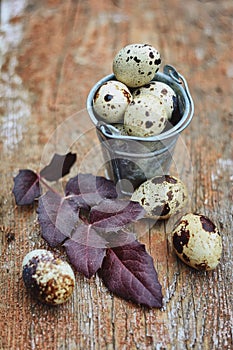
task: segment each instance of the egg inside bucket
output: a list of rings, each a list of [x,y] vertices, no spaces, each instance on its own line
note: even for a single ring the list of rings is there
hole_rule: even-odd
[[[129,87],[135,88],[136,87],[141,86],[150,82],[152,78],[159,69],[161,62],[161,57],[159,52],[152,46],[148,44],[129,44],[121,49],[114,58],[113,63],[113,71],[117,79],[125,84]]]
[[[143,137],[130,135],[125,129],[125,125],[120,123],[114,124],[107,123],[98,116],[93,107],[93,100],[97,90],[106,82],[112,80],[117,80],[114,74],[109,75],[98,81],[92,88],[89,93],[87,100],[87,111],[95,127],[101,146],[105,161],[106,173],[107,177],[117,183],[122,180],[127,180],[131,182],[133,189],[137,188],[141,183],[155,176],[169,174],[169,170],[171,165],[174,151],[180,133],[188,126],[192,119],[194,111],[194,105],[185,79],[171,66],[165,65],[162,73],[157,71],[151,82],[156,81],[161,82],[169,86],[176,95],[176,108],[165,128],[157,135]],[[127,188],[122,187],[120,192],[130,195]],[[123,133],[119,130],[125,130]]]

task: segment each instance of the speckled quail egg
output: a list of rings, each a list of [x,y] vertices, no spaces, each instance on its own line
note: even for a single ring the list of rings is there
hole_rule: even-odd
[[[133,136],[145,137],[157,135],[161,133],[165,127],[167,122],[167,115],[164,106],[161,102],[159,98],[154,96],[150,94],[144,94],[136,98],[130,103],[126,109],[124,117],[124,121],[126,132],[127,130],[128,135]]]
[[[42,302],[51,305],[57,305],[66,302],[71,295],[72,295],[75,283],[75,277],[72,269],[68,263],[58,258],[55,258],[51,252],[44,249],[38,249],[30,252],[24,257],[22,265],[23,269],[23,279],[26,287],[32,294],[36,298]]]
[[[183,182],[177,178],[173,176],[169,175],[163,175],[159,176],[156,176],[142,183],[134,192],[131,197],[131,200],[134,201],[139,202],[146,211],[146,216],[157,219],[167,219],[178,212],[186,205],[188,197],[187,189]]]
[[[207,217],[205,215],[188,213],[182,217],[172,233],[173,246],[176,253],[181,260],[188,265],[198,270],[206,271],[214,269],[219,263],[222,252],[222,239],[214,223]]]
[[[162,82],[158,81],[151,81],[151,82],[137,89],[133,92],[133,97],[138,97],[145,93],[147,94],[149,93],[155,95],[155,96],[160,98],[160,99],[163,103],[166,110],[168,119],[170,119],[176,103],[176,95],[173,89],[168,85]]]
[[[132,101],[132,97],[131,93],[126,85],[118,81],[113,80],[109,80],[102,85],[96,92],[93,101],[93,106],[94,110],[98,115],[102,119],[108,123],[117,123],[123,120],[123,116],[126,108],[131,101]]]
[[[138,87],[148,83],[151,81],[155,74],[159,69],[161,63],[161,59],[160,54],[155,48],[150,45],[146,44],[131,44],[124,47],[118,52],[114,58],[113,63],[113,71],[117,79],[129,87]]]
[[[119,123],[112,125],[119,131],[120,135],[128,136],[126,135],[128,135],[126,129],[125,131],[125,127],[123,123]]]

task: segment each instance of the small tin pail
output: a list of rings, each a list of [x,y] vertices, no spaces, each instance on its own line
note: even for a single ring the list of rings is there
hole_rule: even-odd
[[[190,95],[187,83],[183,76],[178,73],[171,65],[165,65],[162,73],[158,72],[152,80],[163,82],[170,86],[176,93],[177,99],[176,113],[173,113],[172,118],[162,133],[156,136],[144,137],[138,137],[130,136],[125,133],[120,132],[118,127],[106,123],[97,118],[93,108],[93,100],[96,92],[101,85],[110,80],[116,80],[115,76],[112,74],[105,77],[96,83],[90,91],[87,100],[87,111],[96,129],[106,163],[107,177],[119,184],[121,192],[129,194],[144,181],[157,175],[163,175],[168,174],[172,160],[174,150],[179,134],[188,126],[192,119],[194,111],[194,105]]]

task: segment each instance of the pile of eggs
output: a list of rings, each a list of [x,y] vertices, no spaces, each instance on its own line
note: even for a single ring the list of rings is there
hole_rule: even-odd
[[[173,113],[176,103],[176,95],[173,89],[168,85],[160,81],[152,80],[158,71],[161,64],[161,57],[159,52],[152,46],[148,44],[131,44],[122,48],[116,55],[113,61],[113,70],[116,80],[110,80],[102,84],[95,93],[93,100],[93,108],[98,118],[109,124],[123,124],[126,134],[130,136],[145,137],[154,136],[160,134],[165,128]]]
[[[164,82],[156,81],[156,76],[161,64],[161,55],[153,46],[146,44],[131,44],[122,48],[116,55],[113,61],[113,70],[116,80],[109,80],[99,87],[93,98],[93,108],[98,118],[116,127],[124,135],[143,137],[155,136],[161,133],[171,119],[177,103],[177,98],[174,90]],[[171,234],[174,251],[183,262],[198,270],[210,270],[215,268],[219,262],[222,251],[222,239],[216,227],[209,218],[200,214],[189,213],[182,217]],[[188,192],[184,183],[179,179],[170,175],[163,175],[151,178],[141,184],[132,195],[131,200],[139,202],[144,209],[148,218],[157,219],[167,219],[183,210],[188,202]]]
[[[175,109],[176,104],[176,94],[170,86],[162,82],[153,80],[161,64],[161,55],[153,46],[146,44],[132,44],[124,47],[118,52],[113,61],[113,72],[116,79],[107,81],[100,86],[93,97],[93,108],[99,119],[116,126],[125,135],[143,137],[158,135],[164,130]],[[219,263],[222,252],[222,239],[217,228],[209,218],[200,214],[189,213],[182,216],[171,233],[173,248],[178,257],[186,264],[198,270],[205,271],[214,269]],[[42,249],[38,249],[27,254],[23,261],[23,280],[27,289],[39,300],[49,305],[58,305],[67,301],[72,295],[75,284],[75,278],[72,268],[68,263],[57,258],[49,251]],[[140,203],[146,212],[146,217],[156,219],[167,219],[181,211],[186,206],[188,199],[188,192],[184,183],[179,179],[170,175],[160,175],[147,180],[138,187],[131,196],[131,200]]]
[[[183,262],[197,270],[205,271],[214,269],[218,264],[220,260],[222,252],[222,239],[218,230],[214,223],[205,215],[189,213],[182,216],[171,233],[173,247],[176,254]],[[186,206],[188,199],[188,192],[184,183],[179,179],[170,175],[164,175],[160,176],[156,176],[142,183],[135,191],[132,195],[131,200],[139,202],[145,210],[147,217],[155,219],[167,219],[180,212]]]

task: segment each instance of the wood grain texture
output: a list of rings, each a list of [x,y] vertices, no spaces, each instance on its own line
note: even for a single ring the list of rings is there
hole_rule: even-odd
[[[8,350],[49,349],[69,350],[104,349],[125,350],[130,349],[233,349],[232,283],[233,215],[233,83],[233,65],[232,61],[233,43],[233,5],[231,0],[215,1],[178,0],[154,1],[128,1],[28,0],[14,1],[1,0],[0,61],[1,70],[0,85],[0,164],[1,183],[0,206],[0,267],[1,271],[0,290],[0,349]],[[102,162],[97,139],[85,108],[87,94],[95,82],[112,71],[112,60],[117,51],[125,45],[134,42],[143,42],[152,44],[160,50],[164,63],[172,64],[187,79],[195,104],[195,115],[191,124],[181,136],[174,157],[172,170],[183,178],[187,184],[190,192],[189,210],[206,214],[217,224],[223,239],[223,253],[220,265],[212,272],[197,272],[178,261],[172,249],[170,232],[177,218],[152,225],[144,221],[134,228],[152,256],[163,288],[164,305],[162,310],[148,310],[124,301],[110,294],[97,276],[88,280],[79,274],[73,298],[60,307],[49,307],[36,302],[25,290],[21,275],[21,265],[24,255],[33,248],[49,248],[41,237],[36,214],[36,205],[28,208],[16,208],[12,194],[13,178],[21,168],[37,169],[49,159],[55,150],[65,152],[67,148],[78,153],[78,162],[72,173],[82,170],[98,173],[103,173]],[[66,259],[65,253],[57,249],[54,253]]]

